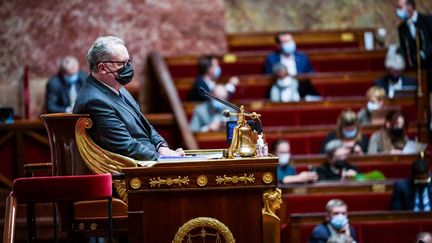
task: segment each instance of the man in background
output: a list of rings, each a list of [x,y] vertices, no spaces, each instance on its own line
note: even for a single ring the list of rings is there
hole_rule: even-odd
[[[266,57],[264,68],[264,74],[272,74],[273,70],[273,65],[280,63],[287,67],[288,73],[291,76],[295,76],[298,74],[308,73],[313,72],[313,69],[306,54],[302,52],[298,52],[296,48],[296,44],[293,37],[290,33],[281,33],[276,35],[275,39],[277,46],[277,51],[270,54]]]
[[[344,201],[337,199],[333,199],[327,202],[326,209],[326,213],[325,221],[317,226],[313,229],[309,243],[315,243],[338,242],[355,242],[356,237],[356,233],[353,227],[352,228],[349,224],[347,209],[348,210],[346,203]]]
[[[432,187],[429,166],[429,162],[426,160],[419,160],[414,161],[411,166],[411,176],[407,178],[396,181],[394,187],[393,186],[392,202],[391,206],[393,210],[412,210],[416,212],[423,211],[431,211]]]
[[[48,113],[56,113],[71,112],[75,102],[78,93],[81,88],[86,80],[87,76],[84,72],[79,71],[79,64],[76,58],[71,56],[67,56],[61,60],[59,70],[57,74],[51,77],[48,81],[46,86],[45,101],[46,109]]]
[[[208,99],[207,101],[195,107],[195,109],[189,125],[192,132],[196,132],[219,131],[225,128],[225,123],[229,119],[223,116],[223,111],[227,109],[230,110],[230,108],[219,102],[213,99]],[[223,100],[228,100],[228,92],[223,84],[217,84],[211,93],[216,97]]]
[[[218,59],[214,56],[203,56],[199,58],[197,66],[198,75],[188,95],[188,101],[205,101],[206,97],[200,94],[200,88],[203,88],[205,91],[210,92],[214,89],[218,80],[222,74],[222,70],[219,64]],[[235,77],[231,77],[225,85],[226,90],[227,90],[230,96],[236,91],[236,86],[238,85],[239,81],[238,77],[233,76]]]

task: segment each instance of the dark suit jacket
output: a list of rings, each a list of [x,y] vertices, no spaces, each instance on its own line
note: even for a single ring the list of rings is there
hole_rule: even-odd
[[[299,74],[305,73],[309,73],[314,71],[306,54],[302,52],[295,52],[294,55],[295,60],[296,64],[297,72]],[[280,52],[274,52],[269,54],[266,58],[264,68],[264,73],[267,74],[272,74],[273,70],[273,65],[281,62],[280,56]]]
[[[199,89],[202,88],[208,92],[210,92],[210,89],[204,80],[205,79],[201,76],[198,76],[195,81],[188,95],[188,100],[191,101],[203,101],[207,100],[207,98],[199,93]]]
[[[411,36],[407,22],[408,21],[403,21],[398,28],[399,38],[402,51],[405,55],[405,56],[408,61],[408,67],[417,67],[417,52],[416,43],[415,39]],[[418,13],[418,17],[417,20],[416,25],[418,29],[420,38],[420,49],[423,50],[426,55],[427,59],[431,60],[430,59],[432,54],[432,16],[428,15],[425,15]]]
[[[45,105],[48,113],[60,113],[65,112],[67,107],[71,105],[71,102],[69,96],[69,92],[70,86],[60,73],[50,78],[47,83],[46,87],[45,100]],[[88,75],[83,72],[78,72],[78,80],[76,84],[77,91],[79,91],[83,85]]]
[[[380,79],[374,81],[374,85],[377,86],[384,88],[386,92],[386,94],[388,94],[389,80],[390,76],[388,74]],[[417,82],[416,80],[406,76],[401,76],[402,82],[402,87],[415,86],[417,86]]]
[[[309,243],[326,243],[329,238],[330,238],[331,234],[331,233],[328,227],[327,228],[327,223],[324,222],[324,223],[318,225],[313,229]],[[350,233],[352,238],[355,239],[356,239],[356,233],[355,229],[351,226],[350,227]]]
[[[112,152],[140,160],[156,160],[159,155],[157,151],[157,147],[166,142],[149,123],[140,111],[139,107],[133,98],[125,88],[121,88],[120,90],[126,100],[126,102],[114,92],[90,75],[79,93],[72,113],[85,114],[90,114],[94,126],[90,129],[89,133],[93,140],[100,146]]]
[[[413,182],[411,178],[405,178],[407,179],[402,179],[395,182],[393,189],[392,199],[391,204],[391,208],[394,210],[413,210],[415,205],[414,206],[415,194],[415,188]],[[428,192],[429,194],[429,198],[432,199],[432,195],[431,191],[432,189],[432,185],[430,182],[427,187],[429,188]]]

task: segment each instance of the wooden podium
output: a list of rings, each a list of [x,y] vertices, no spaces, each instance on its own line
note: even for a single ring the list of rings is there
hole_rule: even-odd
[[[263,192],[269,189],[275,189],[277,185],[276,169],[278,161],[276,157],[258,158],[216,159],[186,161],[182,160],[161,162],[150,168],[125,168],[126,184],[128,195],[128,209],[130,232],[129,242],[135,243],[204,242],[236,242],[259,243],[263,242]],[[213,150],[193,151],[203,155],[222,151]]]

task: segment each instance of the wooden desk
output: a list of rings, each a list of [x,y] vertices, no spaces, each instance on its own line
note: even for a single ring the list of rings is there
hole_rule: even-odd
[[[190,220],[195,223],[210,219],[200,220],[199,216],[218,220],[222,225],[222,230],[229,230],[237,242],[257,243],[262,241],[263,236],[262,223],[262,211],[263,206],[262,197],[264,189],[274,189],[276,185],[276,175],[277,157],[272,157],[251,159],[221,159],[206,161],[201,161],[169,163],[159,163],[151,168],[128,168],[123,170],[126,176],[126,183],[128,194],[128,203],[130,230],[131,234],[128,242],[173,242],[180,227],[188,227],[193,225]]]

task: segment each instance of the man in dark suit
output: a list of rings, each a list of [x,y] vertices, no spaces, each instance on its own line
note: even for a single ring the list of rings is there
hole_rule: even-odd
[[[122,39],[112,36],[98,37],[87,53],[87,60],[89,64],[91,73],[85,83],[78,95],[73,111],[74,113],[83,114],[89,114],[94,124],[89,133],[93,140],[100,146],[112,152],[140,160],[157,160],[160,155],[177,156],[185,155],[182,149],[178,149],[175,151],[169,149],[165,141],[150,124],[141,112],[138,105],[130,94],[123,86],[132,81],[134,73],[131,59]]]
[[[61,60],[59,72],[48,80],[46,87],[45,100],[45,104],[47,112],[54,113],[71,112],[78,93],[86,79],[88,75],[83,72],[79,71],[79,64],[76,58],[71,56],[67,56]]]
[[[281,63],[287,67],[288,71],[291,76],[295,76],[298,74],[308,73],[313,72],[313,68],[309,61],[309,59],[305,53],[299,52],[296,49],[296,45],[293,36],[289,33],[279,33],[275,38],[277,46],[277,51],[269,54],[266,58],[264,68],[264,74],[272,74],[273,70],[273,65],[277,63]]]
[[[349,225],[347,206],[345,202],[339,199],[333,199],[327,202],[326,209],[327,214],[324,222],[318,225],[313,229],[309,243],[315,243],[338,242],[355,242],[356,237],[356,233],[354,228]]]
[[[188,101],[205,101],[207,98],[200,93],[200,88],[202,88],[208,92],[211,92],[214,88],[218,79],[221,77],[222,70],[219,64],[218,59],[214,56],[203,56],[199,58],[197,66],[198,71],[198,75],[188,95]],[[239,81],[238,77],[231,77],[225,85],[225,87],[231,96],[235,92],[236,88],[236,85],[238,85]]]
[[[421,62],[423,62],[425,68],[427,63],[430,60],[432,52],[432,16],[419,13],[416,9],[415,2],[414,0],[398,0],[396,13],[399,18],[403,20],[403,21],[398,28],[399,37],[401,46],[410,67],[415,69],[417,66],[417,55],[420,55]],[[418,36],[419,45],[417,48],[416,41]]]
[[[393,210],[403,210],[424,211],[431,211],[432,203],[431,205],[432,193],[431,194],[432,187],[429,166],[429,161],[423,160],[416,160],[412,163],[411,170],[411,176],[405,179],[400,180],[396,181],[393,188],[392,201],[391,206]]]
[[[385,62],[385,66],[388,70],[388,74],[384,76],[379,79],[374,81],[374,85],[383,88],[386,92],[387,96],[394,99],[395,91],[412,90],[416,90],[417,84],[416,80],[406,76],[402,75],[402,73],[405,68],[405,62],[403,58],[400,54],[396,53],[388,53]]]

